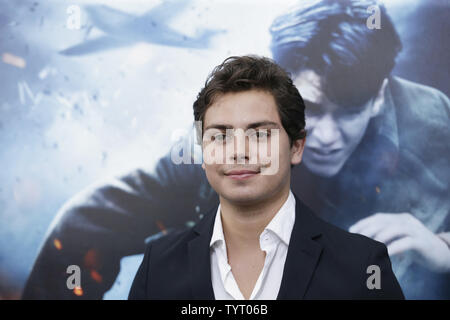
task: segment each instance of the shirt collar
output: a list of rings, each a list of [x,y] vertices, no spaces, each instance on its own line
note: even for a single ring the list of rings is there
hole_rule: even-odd
[[[289,192],[289,196],[275,216],[265,228],[264,231],[269,230],[275,234],[279,238],[288,246],[295,220],[295,211],[296,203],[295,198],[291,190]],[[225,243],[222,224],[221,219],[221,207],[219,202],[214,224],[213,231],[210,243],[210,247],[220,242]]]
[[[221,206],[219,202],[218,208],[216,214],[213,230],[213,232],[210,243],[210,247],[216,244],[216,243],[225,242],[223,231],[223,229],[221,219]]]
[[[293,194],[290,189],[289,194],[287,199],[283,205],[274,217],[266,227],[265,230],[269,230],[276,234],[286,245],[289,245],[291,235],[295,220],[295,212],[296,202]]]

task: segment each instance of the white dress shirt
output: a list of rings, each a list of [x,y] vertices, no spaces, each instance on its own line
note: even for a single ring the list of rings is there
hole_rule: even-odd
[[[260,244],[261,250],[266,252],[265,262],[261,272],[250,296],[250,300],[276,300],[280,287],[291,234],[295,220],[295,199],[291,191],[287,199],[283,205],[261,234],[260,237]],[[243,300],[245,299],[237,284],[228,261],[226,246],[223,231],[221,217],[221,207],[219,203],[215,219],[214,227],[212,237],[210,242],[211,266],[211,276],[215,299],[220,300],[229,299]]]

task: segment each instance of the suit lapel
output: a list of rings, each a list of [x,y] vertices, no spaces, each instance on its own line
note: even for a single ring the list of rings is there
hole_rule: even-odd
[[[209,246],[212,235],[216,212],[217,212],[218,204],[206,214],[193,229],[197,236],[188,243],[189,270],[190,280],[190,284],[194,299],[211,300],[215,300],[211,277],[210,252],[210,248]]]
[[[322,246],[314,240],[321,234],[317,225],[317,218],[313,212],[301,202],[299,198],[294,194],[296,202],[296,218],[292,232],[281,284],[277,299],[303,299],[320,257],[322,250]],[[218,206],[216,204],[193,229],[197,236],[188,243],[189,270],[191,287],[194,299],[215,300],[211,277],[210,249],[209,245],[212,235],[215,218]]]
[[[322,249],[322,246],[314,240],[321,234],[316,222],[317,217],[315,217],[313,212],[300,201],[298,197],[294,195],[296,200],[296,217],[291,236],[281,284],[277,299],[303,299],[310,281],[317,266]]]

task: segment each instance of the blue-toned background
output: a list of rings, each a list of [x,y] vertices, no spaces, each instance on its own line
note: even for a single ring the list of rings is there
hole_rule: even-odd
[[[175,6],[160,7],[162,1],[27,1],[0,0],[0,162],[2,166],[0,179],[0,299],[19,297],[45,234],[58,209],[75,193],[101,178],[154,162],[167,152],[172,141],[192,124],[192,102],[210,70],[228,56],[252,53],[270,56],[268,29],[275,17],[297,1],[200,1],[175,1]],[[437,88],[449,95],[448,58],[449,47],[448,36],[448,1],[385,1],[404,45],[393,74]],[[80,29],[73,28],[73,11],[68,10],[73,4],[80,7]],[[153,32],[142,32],[141,23],[153,20]],[[131,21],[118,34],[114,28],[125,21]],[[177,38],[172,34],[164,36],[167,26],[179,33]],[[155,6],[164,9],[151,16]],[[72,48],[79,43],[87,43],[86,46]]]

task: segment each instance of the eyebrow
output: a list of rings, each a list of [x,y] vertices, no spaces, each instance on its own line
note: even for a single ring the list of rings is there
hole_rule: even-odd
[[[260,122],[255,122],[247,125],[246,130],[249,129],[256,128],[264,126],[273,126],[279,128],[279,127],[278,123],[270,121],[258,121]],[[219,129],[223,130],[228,129],[233,129],[233,126],[225,124],[214,124],[207,126],[205,129],[205,131],[209,129]]]

